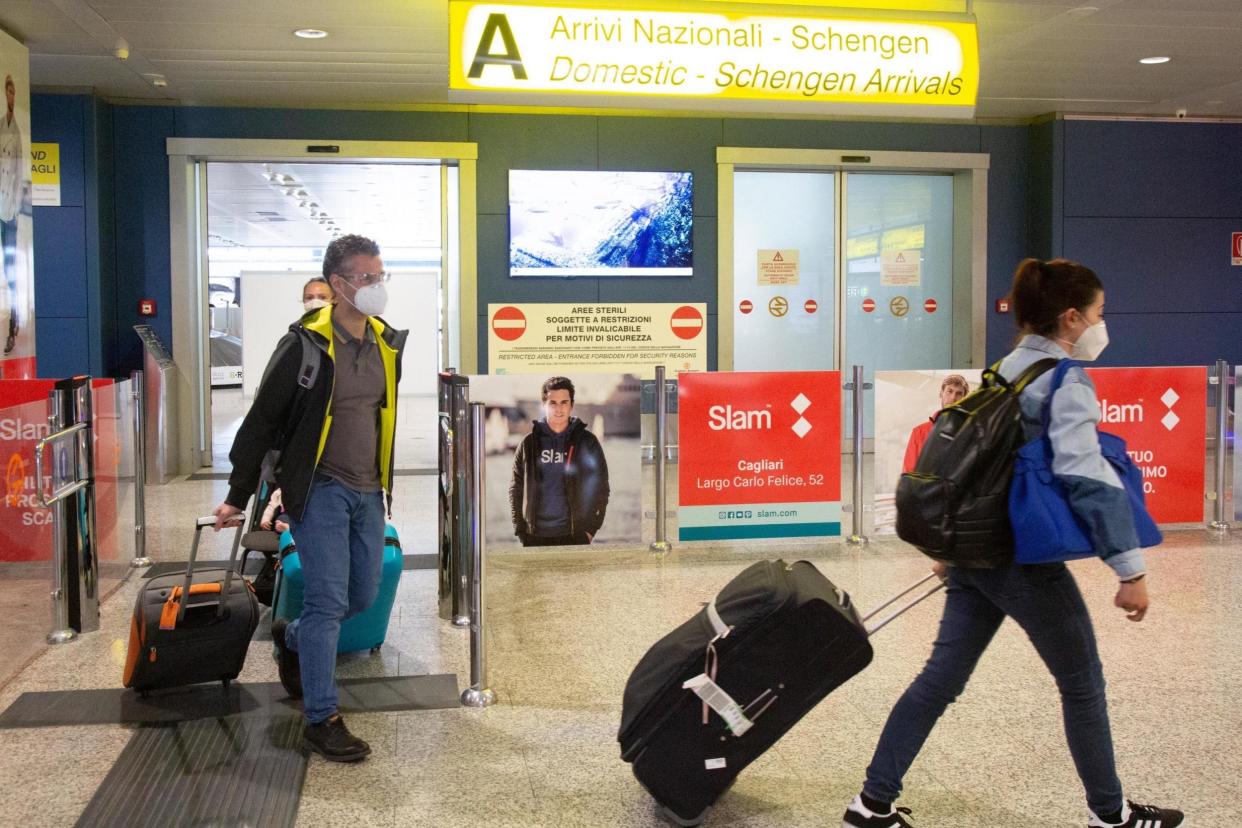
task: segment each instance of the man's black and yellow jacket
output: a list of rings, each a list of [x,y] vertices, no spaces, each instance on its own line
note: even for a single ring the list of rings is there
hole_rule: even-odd
[[[317,464],[324,450],[332,421],[335,347],[332,332],[332,305],[306,313],[279,341],[262,378],[252,404],[237,433],[229,456],[233,467],[229,480],[230,490],[225,502],[243,510],[250,496],[256,491],[264,458],[273,448],[281,453],[275,467],[276,485],[281,489],[284,508],[297,520],[301,520]],[[377,453],[381,481],[386,492],[389,512],[391,508],[397,402],[402,353],[408,332],[394,329],[378,316],[368,318],[379,348],[385,374],[385,393],[380,410],[380,437]],[[318,365],[310,364],[316,356]]]

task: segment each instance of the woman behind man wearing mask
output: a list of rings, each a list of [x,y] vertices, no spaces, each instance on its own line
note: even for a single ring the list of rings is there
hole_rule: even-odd
[[[308,313],[331,304],[334,297],[332,289],[328,282],[319,276],[307,281],[303,288],[302,297],[304,312]]]
[[[1176,810],[1140,805],[1125,799],[1116,770],[1102,668],[1090,617],[1074,578],[1063,563],[1030,566],[1011,563],[993,570],[947,569],[948,590],[939,630],[929,661],[891,711],[866,774],[864,787],[845,812],[842,828],[900,828],[912,825],[905,817],[909,809],[893,809],[905,775],[941,715],[962,691],[979,659],[1006,616],[1020,624],[1058,684],[1067,741],[1090,808],[1088,828],[1175,828],[1183,823],[1183,814]],[[1051,400],[1049,434],[1054,452],[1053,471],[1066,488],[1072,508],[1088,529],[1097,555],[1114,571],[1120,583],[1114,602],[1133,621],[1141,621],[1148,607],[1145,564],[1124,488],[1100,452],[1097,433],[1100,411],[1092,382],[1080,368],[1072,368]],[[1103,318],[1104,292],[1096,273],[1074,261],[1026,259],[1018,266],[1010,293],[1021,336],[1016,348],[1000,362],[1000,374],[1012,381],[1035,362],[1050,357],[1094,361],[1109,343]],[[1051,370],[1034,380],[1019,397],[1027,440],[1042,434],[1041,410],[1051,385]],[[1022,824],[1045,825],[1042,814],[1032,813]]]

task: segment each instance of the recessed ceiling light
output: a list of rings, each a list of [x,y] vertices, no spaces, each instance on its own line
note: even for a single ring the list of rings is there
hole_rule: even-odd
[[[328,32],[324,30],[311,28],[304,28],[293,31],[296,37],[307,39],[321,39],[328,36]]]
[[[1139,60],[1140,63],[1150,65],[1161,64],[1169,62],[1171,58],[1167,56],[1152,56],[1150,57],[1146,57]]]

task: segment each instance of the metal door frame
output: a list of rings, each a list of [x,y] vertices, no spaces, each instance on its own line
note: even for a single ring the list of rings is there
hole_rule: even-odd
[[[953,279],[955,296],[970,296],[969,327],[954,325],[952,351],[954,367],[982,367],[986,359],[987,219],[987,179],[991,156],[985,153],[952,153],[721,147],[717,149],[718,218],[717,369],[725,372],[733,369],[734,331],[734,172],[739,171],[763,171],[859,173],[876,172],[916,174],[951,174],[953,178]],[[844,328],[844,240],[838,238],[836,270],[837,314],[834,323],[836,369],[841,369],[846,335]],[[837,228],[843,226],[846,179],[842,174],[836,184]]]
[[[447,235],[441,235],[445,254],[455,254],[459,269],[457,306],[460,312],[446,329],[446,341],[441,343],[441,359],[457,355],[462,374],[477,371],[477,234],[476,185],[477,145],[473,143],[433,142],[168,138],[166,144],[169,165],[172,350],[177,366],[179,439],[174,463],[178,474],[189,474],[211,463],[210,369],[209,364],[206,240],[207,234],[207,208],[206,163],[214,162],[341,163],[388,163],[420,160],[458,167],[457,206],[459,223],[458,250],[447,250]],[[441,173],[441,210],[448,209],[447,174]],[[311,151],[328,144],[339,149],[326,158],[322,151]],[[441,265],[447,290],[449,258]],[[451,306],[441,295],[444,308]]]

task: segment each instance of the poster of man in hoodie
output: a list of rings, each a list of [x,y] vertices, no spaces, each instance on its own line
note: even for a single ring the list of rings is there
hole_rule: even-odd
[[[574,377],[562,376],[503,375],[471,378],[471,400],[485,402],[487,543],[529,547],[578,546],[641,541],[641,496],[639,420],[640,381],[633,375],[585,374]]]

